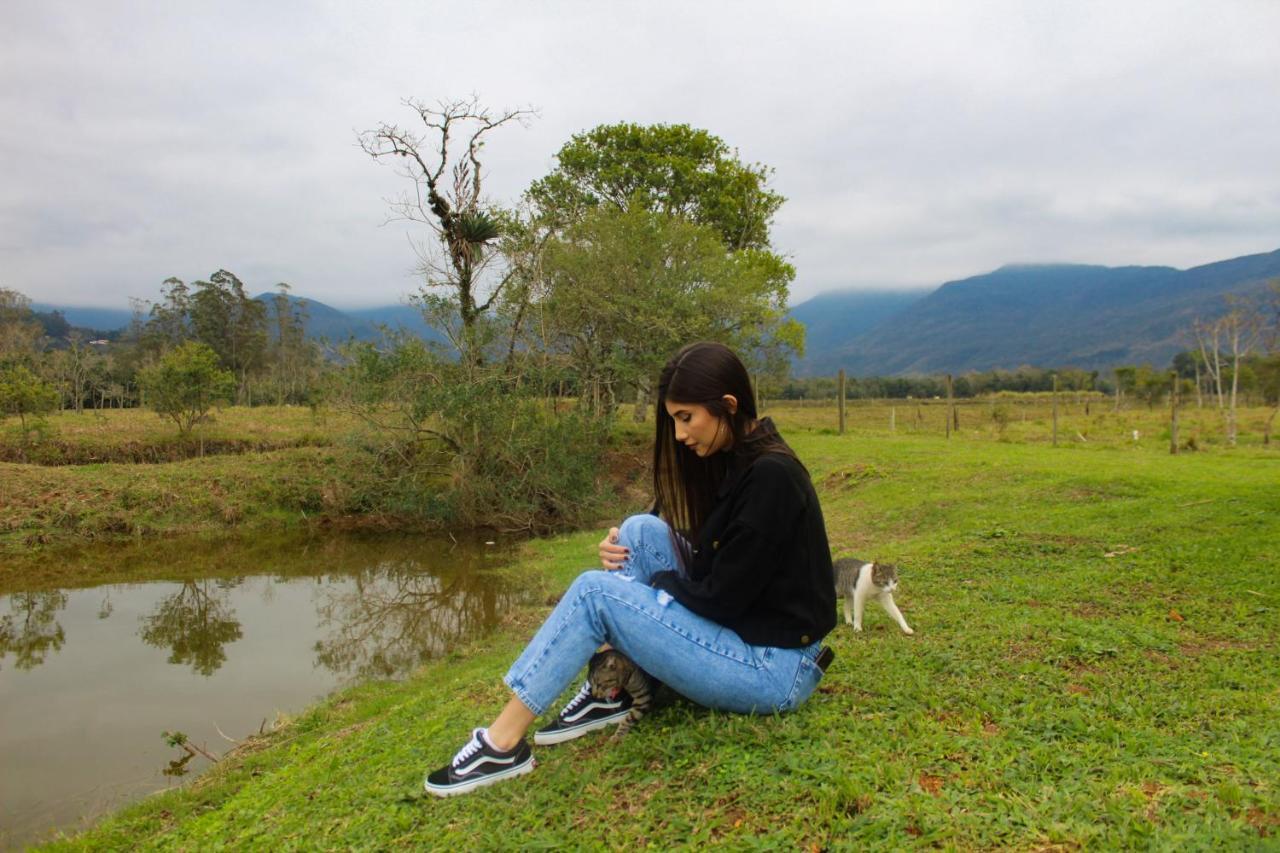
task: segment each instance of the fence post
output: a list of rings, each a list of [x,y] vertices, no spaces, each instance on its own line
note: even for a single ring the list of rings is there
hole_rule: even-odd
[[[1171,406],[1170,449],[1170,454],[1175,456],[1178,452],[1178,375],[1174,370],[1171,374],[1171,390],[1170,394]]]
[[[839,434],[843,435],[845,431],[846,421],[845,403],[846,387],[846,375],[844,369],[840,369],[838,376],[838,400],[839,422]]]
[[[1052,430],[1052,444],[1056,447],[1058,443],[1058,377],[1056,373],[1052,376],[1052,419],[1053,423]]]
[[[949,439],[952,430],[953,408],[953,395],[952,374],[946,374],[945,380],[947,399],[946,422],[946,437]]]
[[[896,407],[891,406],[890,425],[891,433],[896,433]]]

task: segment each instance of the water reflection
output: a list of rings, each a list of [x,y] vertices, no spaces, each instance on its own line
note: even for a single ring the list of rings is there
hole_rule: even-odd
[[[242,582],[244,578],[184,581],[177,591],[163,598],[153,612],[142,618],[139,634],[147,645],[171,649],[168,663],[181,665],[190,664],[195,672],[205,676],[212,675],[226,660],[225,645],[241,638],[242,630],[228,599],[229,592]]]
[[[279,712],[297,712],[350,678],[399,676],[494,626],[532,584],[516,570],[501,568],[507,559],[500,549],[404,536],[291,536],[215,542],[182,539],[87,548],[83,553],[46,561],[25,572],[6,565],[0,576],[0,784],[0,848],[34,843],[55,828],[73,832],[84,822],[176,780],[163,772],[176,757],[159,733],[184,732],[194,746],[219,750],[225,735],[237,739],[256,732]],[[174,773],[204,765],[177,760]]]
[[[0,669],[8,655],[15,655],[14,666],[20,670],[30,670],[42,664],[49,652],[59,652],[65,641],[65,631],[55,617],[67,605],[68,597],[64,591],[50,591],[19,593],[9,596],[9,612],[0,617]]]
[[[500,589],[488,573],[456,572],[445,575],[426,574],[416,559],[384,563],[353,578],[350,584],[323,589],[316,604],[321,628],[330,632],[315,644],[316,662],[339,675],[365,677],[386,677],[406,673],[432,657],[436,657],[463,638],[496,623],[502,609],[512,606],[514,594]]]

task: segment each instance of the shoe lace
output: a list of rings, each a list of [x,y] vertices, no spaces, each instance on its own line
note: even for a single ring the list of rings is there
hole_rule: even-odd
[[[579,691],[565,706],[560,713],[560,716],[564,716],[573,712],[584,702],[591,698],[590,686],[589,682],[584,681]]]
[[[472,739],[456,754],[451,763],[453,767],[457,767],[478,751],[482,749],[482,745],[479,735],[479,729],[473,732]]]

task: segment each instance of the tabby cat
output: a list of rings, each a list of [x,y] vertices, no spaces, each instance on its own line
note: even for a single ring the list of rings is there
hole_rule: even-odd
[[[855,558],[840,558],[833,563],[836,577],[836,593],[844,599],[843,610],[846,623],[852,625],[855,631],[861,632],[863,611],[868,598],[875,598],[899,626],[904,633],[910,635],[914,633],[893,600],[893,592],[897,585],[897,571],[894,565],[863,561]]]
[[[609,649],[592,655],[588,667],[588,680],[592,696],[598,699],[611,699],[616,696],[619,690],[624,690],[632,697],[632,705],[627,715],[618,726],[613,738],[620,739],[647,713],[651,706],[653,697],[649,676],[624,654],[614,649]]]

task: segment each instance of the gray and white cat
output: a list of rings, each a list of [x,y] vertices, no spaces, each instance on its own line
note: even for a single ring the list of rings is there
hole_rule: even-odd
[[[849,557],[834,561],[836,594],[844,599],[843,609],[845,622],[853,626],[854,631],[862,632],[862,618],[867,599],[875,598],[897,623],[904,633],[910,635],[914,633],[893,600],[893,592],[897,585],[897,571],[895,565],[869,562]]]

